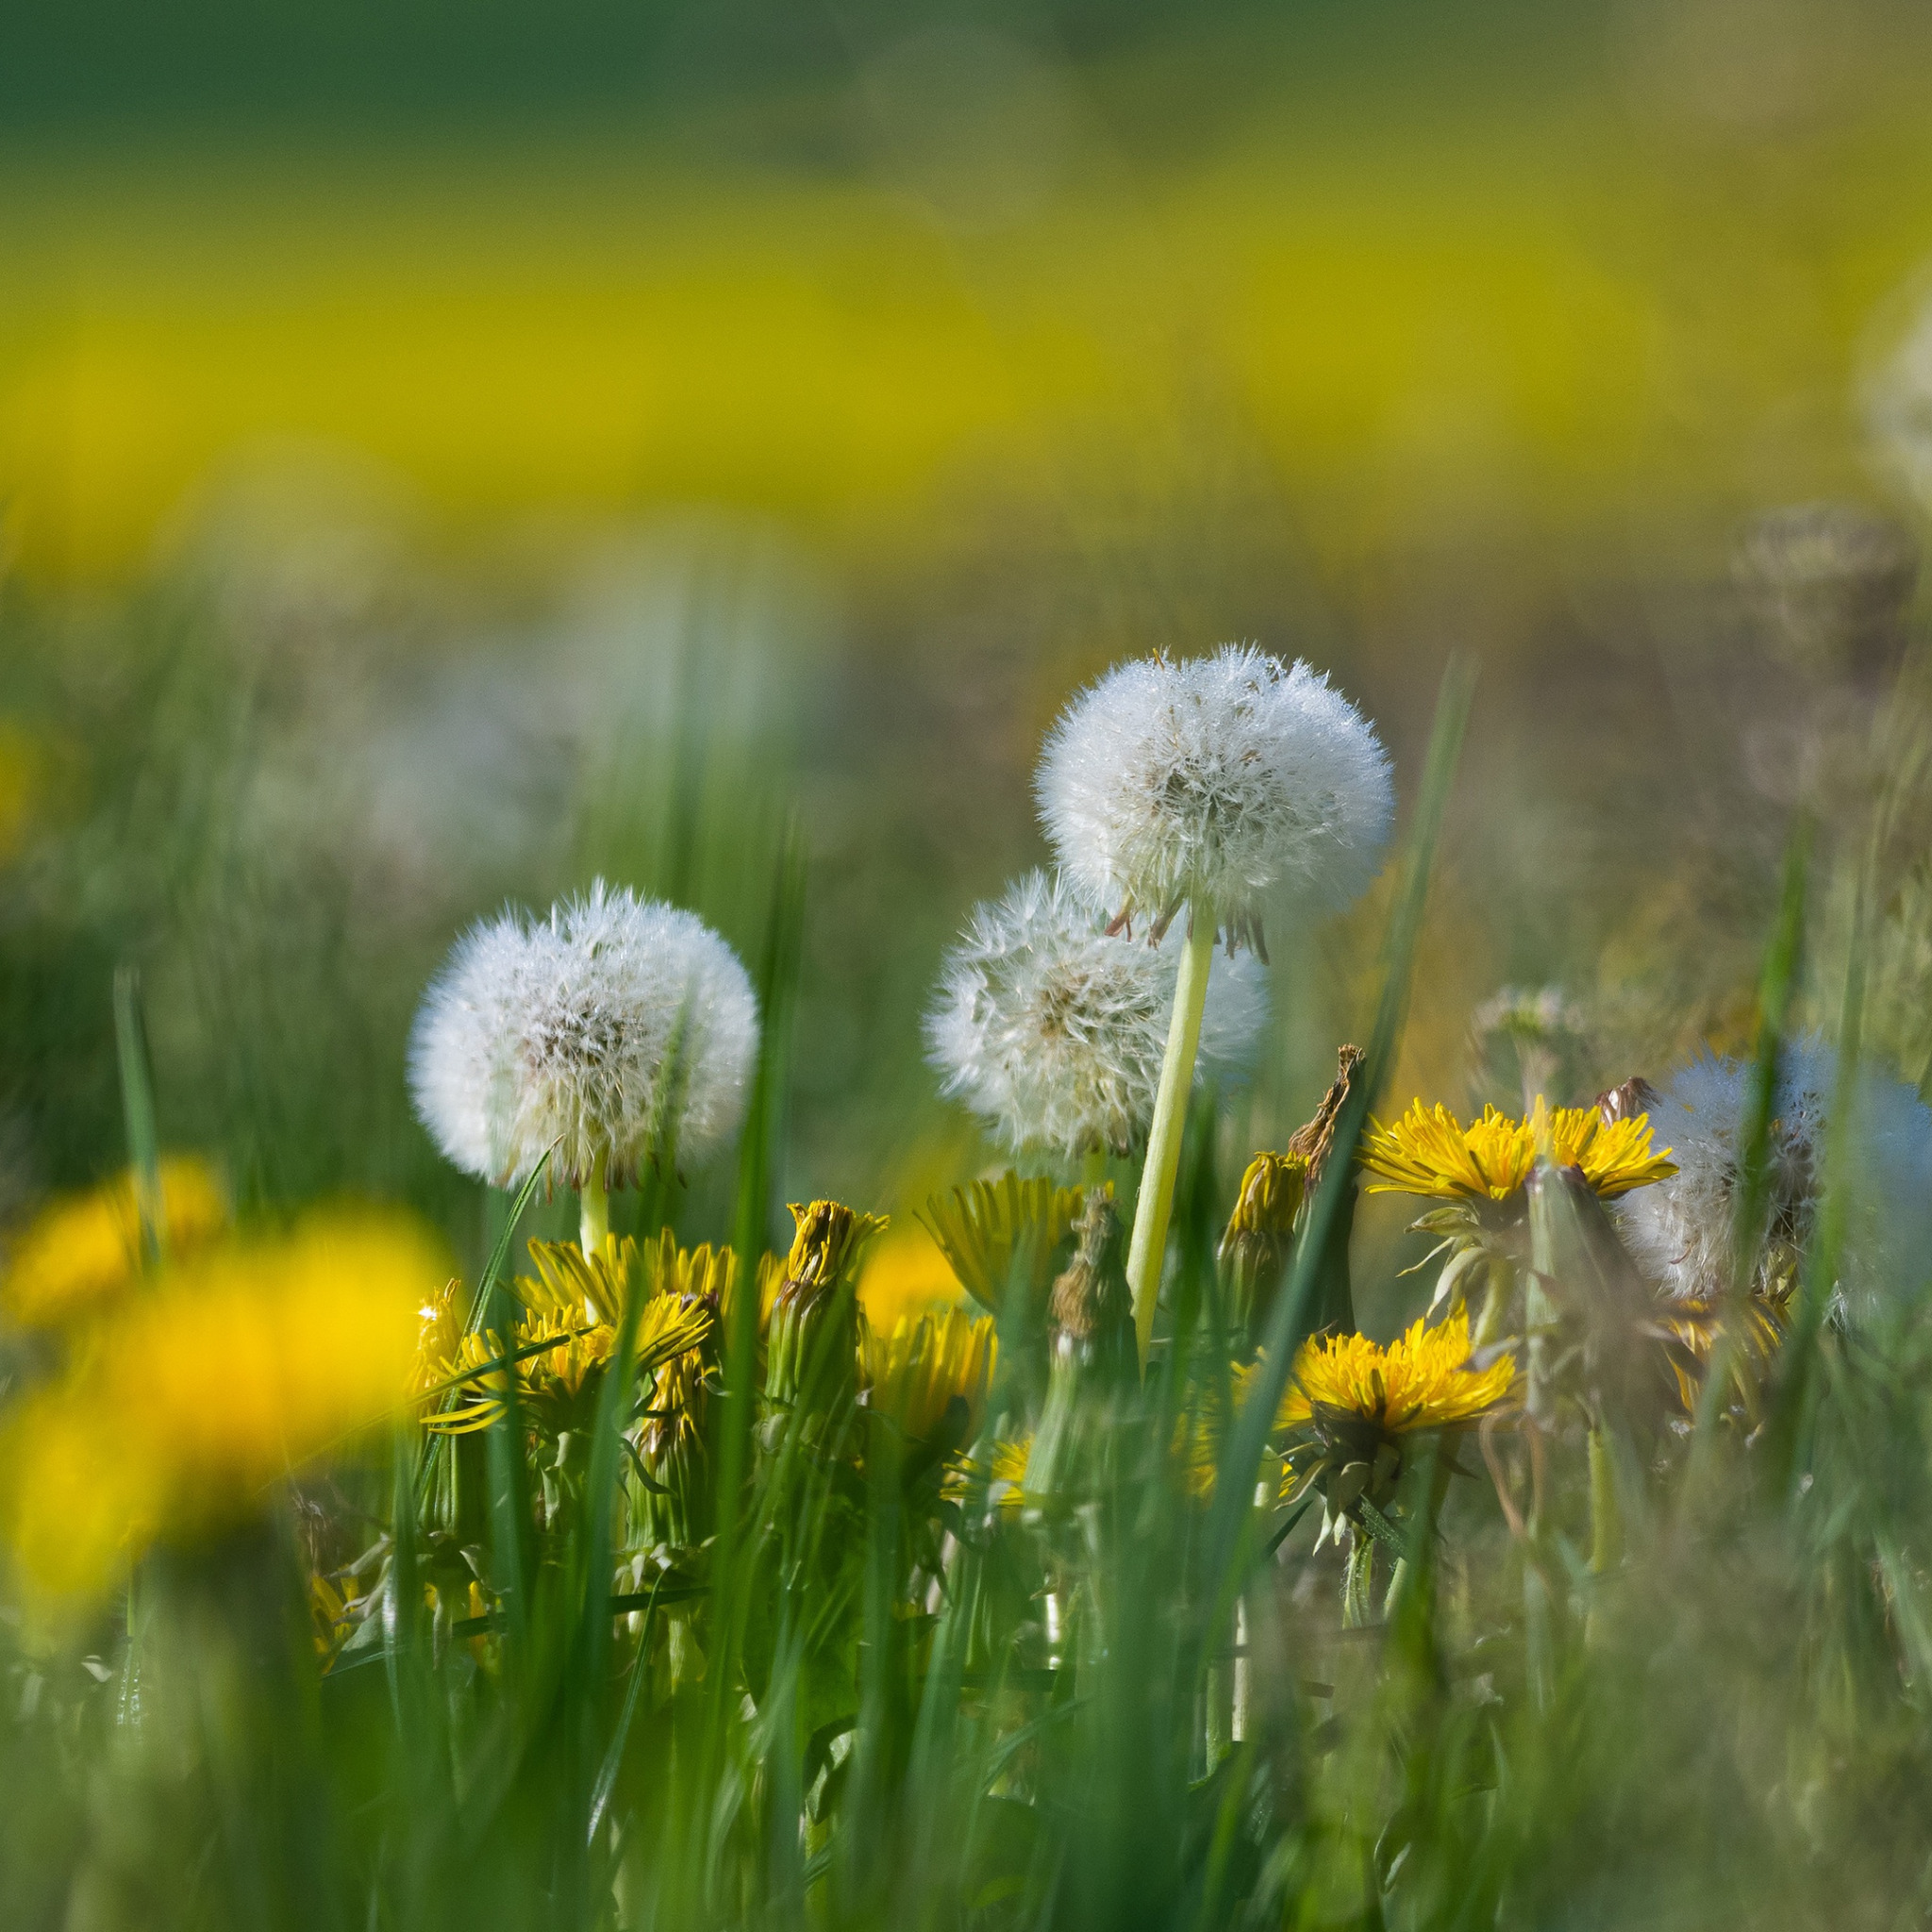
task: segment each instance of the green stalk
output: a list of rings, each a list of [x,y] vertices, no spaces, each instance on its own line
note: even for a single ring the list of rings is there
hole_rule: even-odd
[[[1622,1548],[1622,1526],[1614,1472],[1608,1442],[1601,1423],[1592,1423],[1587,1438],[1591,1544],[1589,1565],[1591,1574],[1602,1575],[1614,1567]]]
[[[1138,1354],[1143,1373],[1148,1357],[1185,1122],[1201,1030],[1215,937],[1215,924],[1204,907],[1190,908],[1190,928],[1178,974],[1166,1048],[1137,1204],[1126,1273],[1133,1299]]]
[[[600,1158],[587,1177],[580,1192],[580,1243],[587,1257],[594,1257],[601,1251],[609,1232],[608,1198],[603,1163]]]
[[[112,990],[118,1062],[126,1137],[137,1203],[142,1261],[150,1266],[159,1258],[165,1214],[159,1177],[159,1143],[151,1061],[141,1002],[139,974],[132,965],[123,965],[116,970]]]

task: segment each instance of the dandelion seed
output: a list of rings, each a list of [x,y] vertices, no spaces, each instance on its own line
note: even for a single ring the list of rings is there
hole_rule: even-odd
[[[1036,786],[1041,815],[1072,888],[1124,931],[1139,917],[1158,942],[1185,907],[1187,941],[1180,961],[1127,1262],[1140,1357],[1145,1364],[1161,1277],[1185,1108],[1209,991],[1210,947],[1224,933],[1230,957],[1245,944],[1263,956],[1264,904],[1273,897],[1325,908],[1352,900],[1373,877],[1393,812],[1389,758],[1360,712],[1303,661],[1290,666],[1252,646],[1227,645],[1211,658],[1179,662],[1159,658],[1117,667],[1070,705],[1044,745]]]
[[[1076,891],[1111,919],[1149,921],[1158,932],[1191,901],[1236,939],[1258,935],[1263,903],[1283,893],[1324,908],[1345,905],[1364,889],[1377,869],[1394,808],[1390,763],[1373,730],[1354,706],[1304,661],[1290,665],[1252,646],[1227,645],[1211,658],[1185,660],[1158,658],[1119,665],[1072,702],[1046,741],[1036,784],[1041,812],[1063,870]]]
[[[701,1161],[730,1137],[741,1120],[758,1032],[756,998],[742,965],[724,941],[689,912],[597,881],[586,896],[561,904],[534,923],[512,911],[476,926],[459,941],[419,1011],[411,1049],[411,1085],[419,1115],[455,1165],[500,1187],[525,1180],[554,1143],[548,1177],[583,1190],[633,1183],[663,1134],[681,1160]]]
[[[1727,1291],[1732,1275],[1735,1208],[1752,1068],[1739,1060],[1704,1055],[1680,1069],[1651,1101],[1651,1122],[1671,1140],[1677,1175],[1619,1206],[1620,1229],[1636,1260],[1673,1300],[1697,1300]],[[1852,1208],[1841,1287],[1867,1288],[1889,1276],[1918,1286],[1924,1278],[1932,1211],[1932,1112],[1907,1085],[1868,1071],[1859,1075],[1850,1146]],[[1784,1046],[1773,1098],[1763,1257],[1754,1288],[1774,1288],[1774,1275],[1793,1274],[1814,1233],[1824,1180],[1824,1151],[1837,1081],[1837,1055],[1815,1037]]]
[[[1038,1149],[1074,1158],[1101,1147],[1124,1154],[1145,1137],[1154,1113],[1180,964],[1179,933],[1156,949],[1115,935],[1058,879],[1035,871],[1016,883],[1001,900],[977,907],[964,938],[948,952],[925,1028],[930,1060],[944,1074],[941,1091],[979,1113],[1013,1150]],[[1209,978],[1196,1080],[1238,1078],[1252,1059],[1266,1015],[1266,986],[1255,960],[1216,960]]]

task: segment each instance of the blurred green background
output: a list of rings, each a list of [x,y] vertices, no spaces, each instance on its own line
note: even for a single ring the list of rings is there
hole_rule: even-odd
[[[1043,855],[1027,797],[1037,740],[1072,686],[1123,654],[1246,638],[1324,663],[1380,723],[1409,795],[1441,661],[1458,648],[1485,665],[1401,1083],[1462,1105],[1512,1087],[1470,1016],[1503,987],[1560,986],[1576,1021],[1563,1099],[1742,1030],[1774,865],[1794,808],[1809,801],[1832,861],[1878,788],[1896,805],[1879,1046],[1922,1079],[1927,923],[1915,728],[1918,540],[1932,484],[1930,15],[1879,0],[977,7],[199,5],[162,11],[92,0],[10,16],[0,92],[0,1210],[113,1166],[121,1144],[108,987],[118,960],[142,968],[169,1140],[217,1151],[246,1201],[358,1189],[416,1198],[474,1250],[482,1211],[408,1117],[402,1052],[420,985],[470,918],[611,875],[689,901],[755,955],[780,828],[795,810],[811,859],[810,928],[787,1183],[900,1207],[988,1158],[920,1065],[917,1016],[941,948],[974,900]],[[1278,941],[1279,1038],[1229,1125],[1229,1159],[1301,1119],[1371,997],[1375,898],[1346,923]],[[1813,1011],[1832,1010],[1829,890],[1813,957]]]

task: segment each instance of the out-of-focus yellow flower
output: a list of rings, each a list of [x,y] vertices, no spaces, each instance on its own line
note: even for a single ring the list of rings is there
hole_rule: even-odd
[[[1371,1121],[1357,1158],[1373,1176],[1367,1191],[1408,1193],[1447,1200],[1507,1200],[1524,1185],[1541,1149],[1559,1167],[1577,1167],[1599,1197],[1608,1200],[1677,1172],[1666,1150],[1653,1154],[1647,1114],[1606,1124],[1595,1108],[1549,1109],[1540,1096],[1529,1118],[1515,1122],[1491,1107],[1465,1128],[1441,1104],[1426,1110],[1419,1099],[1391,1127]]]
[[[1083,1212],[1085,1194],[1080,1188],[1058,1188],[1047,1178],[1024,1179],[1010,1170],[996,1180],[978,1180],[930,1198],[922,1218],[961,1285],[986,1308],[999,1314],[1017,1268],[1030,1291],[1042,1301],[1055,1277],[1054,1256]]]
[[[982,1420],[998,1354],[993,1319],[955,1308],[901,1318],[889,1332],[867,1325],[861,1340],[861,1380],[868,1407],[892,1422],[910,1441],[957,1448],[970,1442]]]
[[[1024,1480],[1033,1447],[1034,1437],[1030,1434],[1017,1440],[1002,1440],[994,1442],[986,1468],[989,1479],[989,1495],[995,1507],[1004,1510],[1022,1510],[1038,1501],[1025,1491]]]
[[[140,1214],[134,1174],[127,1171],[94,1190],[56,1200],[41,1212],[15,1242],[0,1289],[0,1313],[23,1327],[54,1325],[99,1311],[134,1279],[142,1268]],[[182,1157],[160,1162],[161,1245],[166,1256],[181,1258],[221,1232],[228,1223],[226,1202],[211,1171],[197,1158]]]
[[[1388,1437],[1474,1422],[1502,1401],[1514,1384],[1515,1361],[1506,1354],[1482,1371],[1468,1367],[1471,1351],[1467,1317],[1459,1314],[1430,1330],[1421,1319],[1386,1348],[1358,1334],[1310,1339],[1299,1348],[1276,1422],[1280,1428],[1357,1420]]]
[[[389,1214],[319,1214],[285,1237],[237,1241],[168,1267],[150,1293],[125,1303],[92,1333],[91,1345],[65,1378],[23,1402],[0,1432],[0,1521],[28,1579],[50,1596],[88,1595],[107,1586],[155,1539],[193,1539],[257,1510],[275,1482],[394,1412],[406,1400],[421,1310],[447,1271],[435,1245],[415,1224]]]
[[[891,1332],[903,1317],[964,1306],[965,1293],[928,1228],[915,1218],[896,1223],[868,1251],[858,1280],[858,1298],[868,1322],[880,1331]]]

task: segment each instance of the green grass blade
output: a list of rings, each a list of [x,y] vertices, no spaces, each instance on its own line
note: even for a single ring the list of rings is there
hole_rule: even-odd
[[[1440,832],[1472,706],[1476,667],[1457,657],[1445,669],[1405,858],[1401,888],[1385,939],[1380,1001],[1365,1061],[1337,1121],[1332,1151],[1290,1268],[1289,1281],[1272,1309],[1260,1360],[1247,1399],[1236,1418],[1222,1457],[1208,1525],[1206,1572],[1217,1615],[1229,1612],[1240,1586],[1239,1574],[1251,1524],[1253,1490],[1269,1434],[1286,1388],[1295,1350],[1307,1331],[1330,1229],[1353,1183],[1354,1154],[1372,1102],[1390,1074],[1406,1015],[1409,985]]]
[[[1854,1158],[1852,1138],[1858,1095],[1865,997],[1870,891],[1869,863],[1858,880],[1840,1008],[1836,1075],[1824,1148],[1823,1198],[1814,1235],[1801,1273],[1792,1326],[1782,1350],[1767,1441],[1768,1493],[1777,1503],[1789,1502],[1800,1476],[1810,1413],[1815,1400],[1816,1354],[1820,1333],[1837,1280],[1846,1237]]]
[[[760,974],[761,1036],[750,1103],[741,1142],[733,1232],[739,1287],[729,1312],[717,1444],[717,1539],[712,1563],[717,1617],[706,1764],[708,1777],[719,1772],[741,1639],[739,1578],[746,1541],[745,1486],[750,1470],[758,1377],[757,1271],[768,1240],[771,1180],[783,1116],[783,1097],[799,977],[805,899],[805,866],[802,841],[795,823],[790,826],[775,868]]]
[[[1758,1036],[1739,1135],[1740,1176],[1734,1207],[1730,1292],[1738,1296],[1747,1295],[1760,1257],[1771,1183],[1771,1135],[1781,1057],[1796,985],[1803,937],[1810,834],[1809,820],[1801,819],[1787,849],[1778,914],[1764,958],[1760,978]],[[1722,1324],[1699,1396],[1693,1428],[1691,1493],[1696,1493],[1706,1476],[1739,1345],[1732,1322]]]
[[[159,1170],[159,1141],[152,1063],[140,992],[139,972],[132,964],[117,967],[113,983],[113,1004],[119,1077],[129,1161],[134,1176],[143,1257],[151,1264],[159,1257],[165,1224]]]

